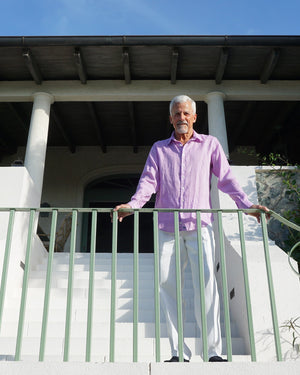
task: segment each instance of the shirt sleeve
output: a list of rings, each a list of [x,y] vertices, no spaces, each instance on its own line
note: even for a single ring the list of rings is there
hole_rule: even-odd
[[[242,189],[234,175],[227,160],[227,159],[222,147],[217,139],[213,138],[212,164],[212,171],[214,175],[218,178],[218,188],[223,192],[228,194],[234,201],[238,208],[245,209],[251,207],[253,203],[250,201],[245,193]]]
[[[127,203],[133,208],[140,208],[144,206],[147,201],[151,198],[151,196],[157,192],[159,184],[159,172],[157,152],[155,144],[152,147],[148,156],[142,173],[135,194],[131,198],[131,200]]]

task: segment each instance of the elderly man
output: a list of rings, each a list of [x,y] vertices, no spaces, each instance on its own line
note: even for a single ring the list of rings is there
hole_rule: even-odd
[[[235,202],[238,208],[253,208],[268,211],[266,207],[252,204],[248,199],[233,175],[221,146],[216,138],[208,135],[198,134],[194,131],[193,126],[197,118],[195,102],[186,95],[175,96],[170,103],[170,121],[174,127],[174,131],[169,139],[156,142],[152,147],[148,157],[136,191],[130,202],[115,207],[115,211],[124,208],[141,208],[150,198],[152,194],[156,193],[156,200],[155,207],[160,208],[189,209],[211,209],[210,187],[212,172],[218,179],[218,188],[229,195]],[[166,317],[167,327],[171,348],[172,358],[166,362],[179,362],[178,342],[175,261],[175,246],[174,221],[172,213],[160,212],[159,217],[160,277],[160,289],[162,306]],[[205,299],[206,303],[209,362],[221,362],[226,361],[221,356],[221,334],[219,314],[219,298],[216,281],[214,274],[214,241],[212,227],[212,215],[204,212],[201,217],[203,251],[204,257]],[[191,265],[194,294],[195,314],[198,325],[201,326],[198,257],[198,246],[195,213],[184,213],[179,214],[180,256],[182,274],[189,259]],[[184,361],[188,362],[191,357],[191,351],[184,342]],[[118,216],[120,222],[131,213],[119,211]],[[259,219],[260,214],[252,214]]]

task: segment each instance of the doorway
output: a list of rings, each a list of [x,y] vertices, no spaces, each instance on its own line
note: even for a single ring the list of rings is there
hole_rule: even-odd
[[[112,208],[119,204],[124,203],[129,201],[131,197],[135,192],[139,179],[139,175],[121,175],[116,176],[112,176],[97,180],[91,183],[86,187],[84,195],[84,207],[93,208]],[[96,252],[111,252],[112,246],[112,225],[109,213],[98,213],[97,218],[96,247]],[[148,253],[153,252],[153,226],[152,213],[141,213],[139,216],[139,252]],[[134,219],[132,215],[123,219],[123,222],[118,224],[118,252],[133,252]],[[84,213],[82,220],[83,224],[82,233],[82,251],[89,252],[91,240],[91,214]],[[154,207],[154,196],[144,207]]]

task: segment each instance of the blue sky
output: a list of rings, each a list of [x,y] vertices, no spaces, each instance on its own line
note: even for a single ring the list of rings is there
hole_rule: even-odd
[[[300,35],[300,0],[280,0],[229,0],[225,1],[217,0],[180,0],[40,0],[1,0],[0,5],[0,36],[79,35]]]

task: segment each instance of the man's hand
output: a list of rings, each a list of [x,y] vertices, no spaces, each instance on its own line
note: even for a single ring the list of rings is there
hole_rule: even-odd
[[[260,205],[253,205],[249,208],[252,209],[257,209],[262,210],[266,212],[266,216],[267,220],[270,219],[269,209],[267,207]],[[260,222],[260,218],[261,216],[259,212],[255,213],[249,213],[249,215],[256,217],[256,218],[259,224]]]
[[[120,212],[119,209],[123,209],[123,208],[127,209],[131,209],[132,207],[128,204],[122,204],[117,206],[112,210],[115,211],[119,211],[118,214],[118,218],[119,222],[122,222],[123,218],[124,218],[132,214],[132,212]],[[111,214],[111,220],[112,218],[112,212]]]

